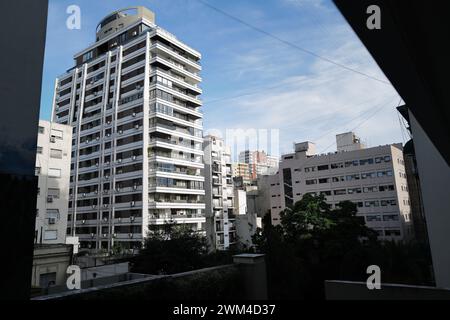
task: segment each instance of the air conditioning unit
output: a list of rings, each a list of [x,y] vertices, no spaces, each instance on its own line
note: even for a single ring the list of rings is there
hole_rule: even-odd
[[[91,238],[95,238],[95,234],[93,233],[91,233]]]
[[[95,166],[98,167],[99,165],[98,161],[96,164],[95,162]]]
[[[108,119],[107,124],[111,124],[111,120],[109,120]]]
[[[88,143],[91,141],[87,140],[85,142],[86,144],[90,144]]]
[[[106,175],[105,178],[107,181],[109,179],[109,175]]]
[[[56,224],[56,218],[49,218],[48,220],[48,224],[52,224],[50,225]]]
[[[53,201],[53,197],[52,196],[48,196],[47,199],[47,203],[52,203]]]
[[[137,124],[136,126],[135,124],[135,129],[139,129],[140,126]]]
[[[134,216],[130,216],[130,221],[134,221],[135,219],[135,217]]]
[[[107,216],[106,218],[105,216],[103,219],[104,222],[107,222],[108,220]]]
[[[112,135],[109,133],[107,133],[106,136],[109,137]]]
[[[96,138],[97,141],[101,139],[100,138],[98,135]]]
[[[137,31],[133,31],[132,34],[132,36],[136,36],[137,35]]]
[[[131,207],[134,207],[135,205],[135,201],[131,201],[130,204]]]
[[[120,192],[121,188],[120,190],[120,187],[117,187],[116,190],[118,192]]]
[[[132,238],[134,236],[132,235],[134,234],[130,233],[128,234],[129,238]]]
[[[133,189],[136,190],[137,190],[137,185],[135,185],[137,184],[133,185]]]
[[[53,136],[50,137],[50,142],[53,143],[57,142],[56,141],[56,138]]]
[[[137,156],[135,155],[133,155],[132,158],[133,161],[137,159]]]
[[[118,132],[119,134],[123,134],[123,130],[119,130]]]
[[[122,161],[122,159],[117,159],[117,163],[121,163]]]
[[[85,193],[83,193],[82,196],[85,197],[88,195]]]
[[[121,222],[122,218],[120,217],[116,219],[118,219],[118,222]]]
[[[132,114],[132,117],[136,117],[136,113],[134,111]]]
[[[113,236],[115,239],[117,237],[117,233],[114,233]]]
[[[107,238],[107,234],[105,232],[103,235],[103,238]]]
[[[98,190],[96,190],[95,189],[94,194],[98,194]]]
[[[93,206],[92,204],[92,208],[95,209],[96,207],[95,203]]]
[[[86,220],[82,220],[82,224],[85,224],[86,222]]]

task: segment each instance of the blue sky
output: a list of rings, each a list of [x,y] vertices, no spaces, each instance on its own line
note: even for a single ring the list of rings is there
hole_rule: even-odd
[[[99,21],[111,11],[134,5],[143,5],[155,12],[158,25],[176,35],[179,39],[202,53],[203,80],[204,122],[205,131],[221,130],[224,134],[226,129],[278,129],[280,136],[280,153],[291,152],[293,142],[310,141],[316,142],[318,152],[334,151],[335,134],[354,129],[369,146],[373,146],[404,141],[395,109],[400,99],[393,87],[349,71],[312,56],[256,31],[208,7],[196,0],[149,0],[145,1],[113,0],[68,1],[62,0],[50,0],[49,9],[40,118],[49,119],[55,78],[73,66],[73,55],[95,41],[95,28]],[[369,54],[330,0],[207,0],[210,4],[248,23],[287,41],[329,59],[380,79],[386,79]],[[66,29],[66,8],[73,3],[81,8],[81,30]]]

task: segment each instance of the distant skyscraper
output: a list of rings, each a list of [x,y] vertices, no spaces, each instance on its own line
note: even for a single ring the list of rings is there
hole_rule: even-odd
[[[377,231],[381,239],[392,240],[408,239],[413,237],[412,218],[402,148],[401,144],[395,144],[370,148],[365,148],[354,133],[350,132],[337,136],[337,152],[320,155],[315,154],[315,145],[309,142],[297,143],[295,147],[295,153],[283,155],[278,174],[271,176],[269,180],[270,184],[271,217],[273,225],[280,223],[280,212],[301,199],[307,193],[325,195],[327,202],[333,206],[344,200],[349,200],[358,205],[358,215],[364,217],[367,226]]]
[[[205,222],[203,178],[199,172],[203,167],[201,102],[198,97],[202,92],[198,85],[200,81],[200,53],[180,41],[173,35],[155,25],[155,14],[142,6],[114,12],[102,20],[96,29],[96,42],[74,56],[76,65],[56,80],[53,120],[73,127],[71,184],[68,234],[79,236],[81,248],[110,250],[117,245],[125,249],[139,249],[149,229],[164,225],[169,219],[181,224],[187,224],[195,230],[202,230]]]
[[[252,180],[256,179],[258,175],[262,175],[273,174],[277,172],[279,159],[277,157],[269,156],[263,151],[253,151],[248,150],[240,152],[239,157],[239,163],[245,163],[248,165],[250,177]]]

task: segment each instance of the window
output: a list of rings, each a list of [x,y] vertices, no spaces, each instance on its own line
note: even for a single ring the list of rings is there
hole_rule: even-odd
[[[344,166],[344,164],[342,163],[333,163],[335,164],[331,164],[331,169],[336,169],[345,167]]]
[[[374,178],[377,176],[375,172],[370,172],[372,173],[362,173],[361,175],[361,179],[365,179]]]
[[[38,129],[38,133],[40,134],[44,134],[45,130],[45,128],[41,126],[39,126]]]
[[[47,193],[48,197],[53,197],[51,198],[58,199],[60,196],[60,190],[57,188],[49,188]]]
[[[332,192],[331,194],[331,191],[321,191],[320,194],[323,195],[327,196],[331,196]]]
[[[345,181],[345,180],[344,176],[337,176],[339,177],[334,177],[332,178],[332,182],[340,182]]]
[[[376,186],[371,186],[369,187],[364,187],[363,190],[364,193],[378,192],[378,187]]]
[[[90,51],[88,52],[84,54],[83,53],[82,61],[85,62],[93,58],[93,51]]]
[[[312,172],[316,171],[316,167],[307,167],[303,170],[305,170],[305,172]]]
[[[38,145],[36,152],[38,153],[36,154],[42,154],[43,150],[43,147],[39,147]]]
[[[371,159],[363,159],[359,161],[359,164],[362,165],[373,164],[374,162],[373,158],[369,158]]]
[[[359,180],[360,179],[360,175],[358,174],[355,174],[351,175],[347,175],[346,178],[347,181]]]
[[[341,189],[337,190],[334,190],[334,195],[345,195],[346,193],[346,189]]]
[[[383,215],[383,221],[398,221],[399,219],[399,218],[398,214],[391,214],[389,215]]]
[[[329,166],[327,165],[321,165],[317,167],[318,172],[319,171],[328,170],[329,168]]]
[[[62,159],[62,154],[63,156],[62,150],[56,149],[51,149],[50,152],[50,157],[53,158],[58,159]]]
[[[375,200],[377,201],[366,201],[365,203],[365,207],[379,207],[379,201]]]
[[[379,215],[367,215],[366,217],[366,221],[369,222],[374,222],[381,221],[381,216]]]
[[[320,178],[319,180],[318,178],[319,184],[327,183],[330,182],[330,178]]]
[[[306,185],[310,185],[317,184],[317,180],[315,179],[310,179],[305,181]]]
[[[390,191],[394,191],[395,189],[394,185],[380,185],[379,187],[379,191],[381,192]]]
[[[50,177],[59,178],[61,177],[61,169],[53,168],[49,168],[48,172],[48,176]]]
[[[44,233],[44,240],[57,240],[57,231],[55,230],[46,230]]]
[[[39,167],[35,167],[35,175],[39,175],[41,172],[41,168]]]
[[[63,138],[63,131],[54,129],[51,129],[51,137],[57,139],[62,140]]]
[[[351,188],[347,190],[348,194],[360,193],[362,192],[361,189],[362,188]]]

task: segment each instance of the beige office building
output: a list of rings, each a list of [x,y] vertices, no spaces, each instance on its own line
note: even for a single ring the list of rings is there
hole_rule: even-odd
[[[358,205],[358,215],[364,217],[367,226],[378,232],[380,239],[392,240],[410,239],[413,235],[413,229],[411,223],[410,203],[401,144],[396,144],[367,148],[359,140],[354,133],[351,132],[336,136],[338,151],[326,154],[316,154],[315,145],[310,142],[296,143],[294,153],[283,155],[280,164],[278,173],[270,177],[270,190],[271,216],[273,225],[280,223],[280,213],[287,207],[300,200],[302,196],[308,193],[325,195],[328,203],[334,208],[340,201],[349,200]]]

